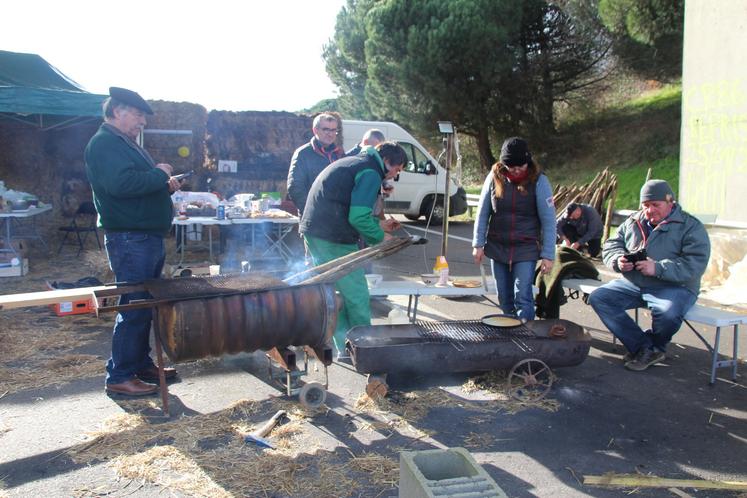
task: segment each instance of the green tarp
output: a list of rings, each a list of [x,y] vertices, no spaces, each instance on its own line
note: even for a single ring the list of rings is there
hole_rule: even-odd
[[[100,117],[102,113],[101,106],[107,95],[96,95],[85,91],[81,87],[43,59],[40,55],[0,51],[0,113],[14,114],[23,116],[34,115],[69,116],[77,117],[90,116]]]

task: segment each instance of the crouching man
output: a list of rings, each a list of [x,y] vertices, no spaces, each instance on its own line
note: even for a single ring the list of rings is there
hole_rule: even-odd
[[[599,214],[593,206],[586,204],[572,203],[567,206],[565,214],[558,220],[556,227],[557,236],[559,242],[580,252],[584,249],[587,249],[591,257],[597,257],[601,249],[601,240],[604,226]]]
[[[625,367],[631,370],[642,371],[665,358],[666,347],[681,326],[685,315],[697,300],[701,279],[710,257],[710,244],[707,232],[699,220],[685,212],[674,200],[674,193],[666,181],[650,180],[643,185],[640,194],[641,210],[633,214],[620,226],[616,236],[605,241],[602,256],[606,265],[623,276],[598,288],[590,295],[589,302],[604,324],[624,345],[628,351],[624,358]],[[625,311],[645,306],[652,311],[652,328],[644,332]]]

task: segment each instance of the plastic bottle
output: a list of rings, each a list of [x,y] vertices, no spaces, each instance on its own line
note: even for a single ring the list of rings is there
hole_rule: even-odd
[[[184,198],[180,190],[174,193],[174,202],[177,213],[180,218],[186,217],[186,203],[184,202]]]
[[[225,218],[225,205],[224,201],[220,201],[217,207],[217,214],[216,218],[219,220],[224,220]]]
[[[438,256],[433,270],[435,274],[439,275],[439,280],[436,285],[439,286],[447,286],[449,273],[448,264],[445,256]]]

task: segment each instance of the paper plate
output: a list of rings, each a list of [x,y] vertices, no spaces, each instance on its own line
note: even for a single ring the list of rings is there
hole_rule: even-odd
[[[500,314],[494,314],[485,316],[481,319],[482,323],[489,326],[503,328],[507,328],[520,326],[522,324],[521,320],[515,317],[510,315]]]
[[[482,287],[482,283],[478,280],[454,280],[452,286],[462,288],[475,288]]]

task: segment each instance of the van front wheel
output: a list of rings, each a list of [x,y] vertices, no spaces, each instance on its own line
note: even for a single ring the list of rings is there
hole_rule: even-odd
[[[441,200],[440,196],[436,202],[435,207],[433,206],[434,198],[430,198],[425,204],[425,209],[422,211],[427,221],[430,217],[431,223],[437,224],[442,222],[445,212],[442,199]],[[432,216],[430,215],[432,210]]]

